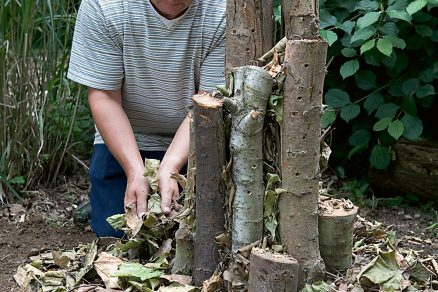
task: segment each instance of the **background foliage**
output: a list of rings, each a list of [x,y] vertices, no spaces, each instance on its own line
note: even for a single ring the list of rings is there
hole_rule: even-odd
[[[7,0],[0,3],[0,61],[2,65],[0,72],[0,201],[19,195],[16,189],[24,189],[41,185],[55,184],[58,175],[74,169],[77,165],[78,156],[88,151],[93,129],[88,108],[85,104],[85,92],[65,78],[76,13],[79,4],[78,0],[35,1],[31,0]]]
[[[433,113],[437,114],[436,83],[438,76],[438,55],[436,51],[438,39],[438,21],[436,17],[438,0],[394,0],[382,1],[364,0],[360,1],[320,0],[320,18],[321,36],[329,42],[328,63],[328,72],[325,83],[326,91],[324,98],[326,106],[322,121],[322,128],[336,127],[335,136],[334,154],[338,161],[346,161],[360,157],[367,157],[370,162],[359,160],[365,170],[369,164],[378,169],[386,169],[392,160],[391,145],[403,138],[414,141],[420,138],[437,139],[437,131],[433,121]]]

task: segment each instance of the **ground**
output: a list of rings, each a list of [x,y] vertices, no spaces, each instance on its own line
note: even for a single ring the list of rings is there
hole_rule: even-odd
[[[91,242],[94,238],[93,233],[86,228],[74,226],[71,215],[74,208],[87,197],[88,185],[84,178],[76,178],[54,190],[43,190],[36,192],[28,192],[26,200],[19,205],[0,208],[0,223],[2,227],[0,234],[0,291],[20,291],[12,278],[17,271],[17,267],[25,262],[29,256],[44,250],[63,249],[76,246],[80,243]],[[403,241],[403,245],[416,250],[422,250],[424,255],[438,255],[438,239],[436,232],[427,228],[438,220],[434,215],[416,207],[387,207],[379,206],[374,209],[361,208],[360,215],[371,221],[377,220],[396,232],[396,236]]]

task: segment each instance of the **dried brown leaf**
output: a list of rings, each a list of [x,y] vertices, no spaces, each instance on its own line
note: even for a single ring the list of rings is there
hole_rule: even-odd
[[[104,283],[106,288],[121,288],[118,283],[118,278],[111,276],[117,271],[120,264],[122,264],[122,260],[105,252],[99,253],[99,257],[94,263],[94,267],[96,271]]]

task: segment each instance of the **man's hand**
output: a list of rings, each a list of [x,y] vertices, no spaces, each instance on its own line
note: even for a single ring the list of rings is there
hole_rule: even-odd
[[[149,183],[146,177],[145,178],[142,171],[134,173],[128,173],[127,178],[127,185],[124,200],[124,205],[125,207],[129,205],[135,204],[136,208],[137,216],[141,219],[146,214],[147,208],[147,199],[149,192],[150,188]]]
[[[179,170],[171,166],[169,166],[164,163],[163,162],[160,166],[158,180],[158,185],[159,191],[161,195],[161,208],[164,214],[169,214],[171,211],[171,205],[173,201],[176,210],[180,210],[181,206],[177,201],[179,197],[179,191],[177,181],[170,176],[174,173],[179,173]]]

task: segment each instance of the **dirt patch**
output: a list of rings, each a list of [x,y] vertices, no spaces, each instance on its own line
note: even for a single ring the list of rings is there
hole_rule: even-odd
[[[2,227],[0,234],[0,291],[19,291],[18,287],[13,280],[13,275],[17,272],[17,267],[25,262],[29,256],[39,252],[69,248],[76,246],[80,243],[86,243],[90,242],[95,238],[92,232],[73,227],[69,227],[51,226],[44,221],[41,216],[34,216],[21,223],[10,222],[7,218],[0,218],[0,224]]]

